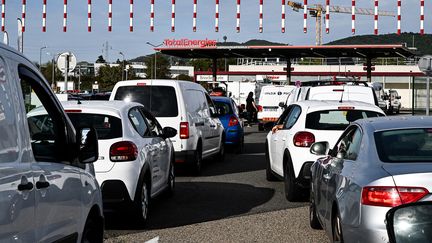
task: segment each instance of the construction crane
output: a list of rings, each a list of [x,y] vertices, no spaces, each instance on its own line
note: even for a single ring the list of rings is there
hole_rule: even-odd
[[[322,45],[322,18],[326,11],[326,6],[319,4],[313,4],[311,5],[307,5],[307,9],[310,16],[316,18],[316,45]],[[329,12],[335,13],[352,14],[352,7],[334,6],[329,6]],[[355,14],[362,15],[374,15],[374,9],[357,8],[356,6],[355,10]],[[288,1],[287,5],[291,7],[294,11],[299,12],[300,9],[304,9],[303,4],[298,2]],[[378,11],[378,15],[381,16],[395,17],[397,15],[393,12],[389,11]]]

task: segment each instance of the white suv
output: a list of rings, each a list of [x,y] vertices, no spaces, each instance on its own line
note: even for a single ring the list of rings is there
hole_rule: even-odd
[[[156,117],[163,127],[168,126],[178,129],[179,133],[172,140],[175,152],[175,162],[179,164],[184,163],[188,163],[192,165],[195,173],[199,173],[201,169],[202,159],[212,156],[217,156],[218,160],[223,160],[225,152],[225,140],[224,129],[220,121],[215,107],[209,95],[202,86],[194,82],[174,80],[133,80],[118,82],[113,89],[110,100],[115,100],[134,101],[140,103]]]
[[[104,220],[102,210],[102,199],[99,186],[95,178],[92,164],[98,157],[98,148],[96,133],[94,129],[88,127],[75,130],[50,87],[33,63],[12,49],[0,44],[0,199],[0,242],[103,242]],[[30,118],[26,119],[28,111],[39,105],[48,113],[45,124]]]
[[[285,192],[286,198],[290,201],[297,200],[300,188],[308,189],[310,185],[310,167],[318,157],[310,153],[309,148],[315,141],[328,141],[331,148],[349,123],[358,119],[381,116],[385,115],[381,109],[377,106],[362,102],[316,101],[301,101],[288,106],[277,122],[279,130],[269,132],[266,138],[266,157],[267,161],[266,174],[267,180],[272,181],[278,179],[283,179],[285,184]]]

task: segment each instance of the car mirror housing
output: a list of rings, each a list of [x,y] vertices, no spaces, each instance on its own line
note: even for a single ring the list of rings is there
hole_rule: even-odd
[[[329,143],[327,142],[317,142],[313,144],[312,145],[310,149],[310,153],[314,154],[315,155],[326,155],[329,151]]]
[[[164,127],[162,132],[163,132],[162,136],[164,139],[169,138],[171,138],[177,135],[177,130],[171,127]]]
[[[98,144],[97,131],[93,128],[81,128],[77,134],[77,140],[79,144],[79,161],[82,163],[91,163],[95,162],[98,158]]]

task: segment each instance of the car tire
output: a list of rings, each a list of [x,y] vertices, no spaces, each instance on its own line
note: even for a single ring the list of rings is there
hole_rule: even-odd
[[[258,123],[258,131],[264,131],[264,127],[263,123]]]
[[[317,230],[322,229],[322,227],[318,219],[316,212],[316,208],[315,203],[311,200],[310,206],[309,209],[309,217],[310,227]]]
[[[86,221],[82,235],[81,243],[92,243],[94,242],[97,243],[102,243],[103,242],[104,230],[103,222],[102,222],[96,218],[90,215],[89,216]]]
[[[265,152],[266,160],[266,180],[269,181],[278,181],[278,179],[274,174],[274,173],[271,168],[269,155],[269,151],[267,143],[266,144],[266,148]]]
[[[202,151],[201,146],[202,145],[198,144],[197,148],[194,153],[194,157],[192,167],[193,173],[196,175],[200,175],[202,168]]]
[[[136,214],[136,216],[140,224],[144,225],[147,222],[149,213],[150,199],[150,183],[144,178],[141,183],[141,184],[138,188],[139,191],[135,200]]]
[[[243,136],[240,141],[236,146],[236,153],[238,154],[242,154],[244,151],[244,136]]]
[[[333,242],[338,242],[342,243],[344,242],[343,238],[343,234],[342,230],[340,214],[337,210],[333,217],[332,224],[332,228]]]
[[[166,193],[165,193],[167,197],[171,197],[174,195],[175,191],[175,174],[174,159],[172,159],[169,166],[170,166],[168,174],[167,185]]]
[[[297,201],[298,195],[297,196],[298,191],[297,186],[295,182],[294,174],[292,166],[292,162],[290,157],[289,155],[285,155],[284,181],[285,195],[286,199],[291,202]]]
[[[225,158],[225,139],[223,136],[220,143],[220,146],[218,154],[216,156],[216,161],[219,162],[224,162]]]

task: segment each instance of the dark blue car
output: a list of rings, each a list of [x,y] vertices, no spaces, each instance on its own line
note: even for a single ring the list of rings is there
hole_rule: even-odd
[[[244,144],[244,132],[243,127],[244,127],[242,119],[240,118],[240,114],[236,104],[231,98],[225,97],[215,96],[211,96],[213,101],[220,114],[219,118],[222,123],[224,127],[225,133],[225,141],[226,145],[230,145],[235,146],[238,152],[242,152]]]

